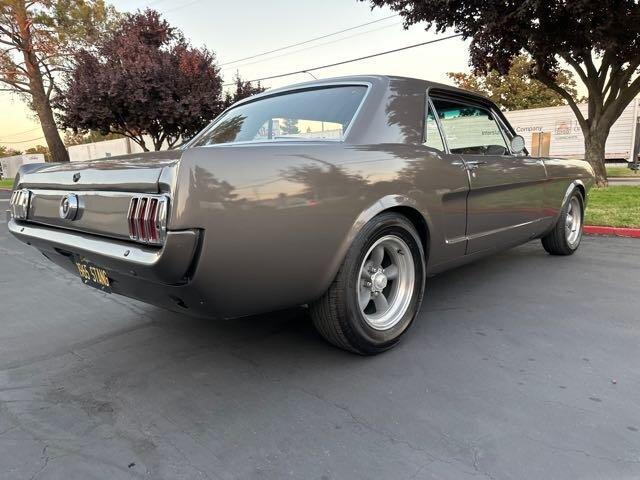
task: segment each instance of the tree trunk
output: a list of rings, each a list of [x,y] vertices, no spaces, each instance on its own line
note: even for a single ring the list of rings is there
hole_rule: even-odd
[[[27,16],[27,10],[24,2],[18,2],[14,9],[14,14],[19,30],[22,43],[21,47],[29,82],[29,92],[31,96],[33,107],[40,120],[42,129],[49,149],[54,162],[69,162],[69,155],[57,129],[50,102],[44,84],[43,78],[33,46],[29,20]]]
[[[597,133],[585,132],[585,158],[591,165],[595,172],[597,186],[603,187],[608,185],[606,168],[605,167],[605,144],[608,133],[599,132]]]
[[[51,106],[43,90],[42,95],[32,94],[32,101],[34,109],[40,121],[41,125],[53,162],[69,162],[69,155],[57,129]]]

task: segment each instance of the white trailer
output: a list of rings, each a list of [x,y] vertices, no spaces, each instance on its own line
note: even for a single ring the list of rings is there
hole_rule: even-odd
[[[44,163],[45,159],[43,154],[26,154],[24,155],[19,155],[0,158],[0,178],[7,179],[14,179],[20,167],[25,164],[40,163]]]
[[[527,148],[530,152],[534,151],[532,144],[537,142],[540,134],[546,134],[549,145],[548,155],[553,157],[580,158],[584,157],[584,140],[582,132],[574,113],[569,106],[560,106],[503,112],[518,134],[525,138]],[[612,127],[606,144],[605,155],[605,160],[624,160],[631,163],[634,159],[633,155],[640,114],[640,98],[636,98],[627,107]],[[580,109],[586,117],[588,104],[579,104]]]

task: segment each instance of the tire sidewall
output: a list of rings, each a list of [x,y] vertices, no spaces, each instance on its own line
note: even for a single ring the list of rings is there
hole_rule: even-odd
[[[365,353],[373,353],[385,350],[394,345],[409,328],[418,312],[422,302],[425,284],[425,256],[421,240],[412,224],[403,218],[395,215],[388,214],[375,219],[373,225],[367,225],[352,246],[352,254],[348,259],[347,278],[345,283],[346,287],[344,302],[345,310],[345,319],[349,325],[343,325],[354,346]],[[360,266],[371,246],[380,238],[387,235],[394,235],[402,239],[407,245],[413,257],[415,279],[411,301],[401,320],[394,326],[386,330],[377,330],[368,325],[358,305],[357,290],[359,283]]]
[[[585,208],[584,207],[584,199],[580,191],[576,187],[572,192],[564,206],[563,209],[559,224],[563,237],[563,243],[568,250],[575,252],[579,247],[581,243],[583,234]],[[574,245],[570,244],[567,238],[564,225],[566,221],[566,217],[568,213],[569,206],[574,197],[577,198],[580,205],[581,222],[580,227],[580,234],[575,244]]]

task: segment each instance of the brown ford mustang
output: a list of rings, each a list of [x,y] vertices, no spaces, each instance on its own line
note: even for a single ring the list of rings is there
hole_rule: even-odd
[[[9,214],[9,229],[16,237],[42,251],[47,258],[78,275],[86,285],[194,315],[233,317],[308,304],[318,331],[334,345],[363,354],[375,354],[395,345],[418,313],[427,276],[539,237],[549,254],[570,255],[579,247],[586,198],[593,181],[593,171],[586,161],[531,157],[500,111],[487,99],[455,88],[416,79],[380,76],[357,76],[312,82],[267,92],[235,104],[181,149],[79,163],[24,166],[16,179]]]

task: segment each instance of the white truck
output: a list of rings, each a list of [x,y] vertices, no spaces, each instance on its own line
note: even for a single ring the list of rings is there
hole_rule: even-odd
[[[556,157],[579,158],[584,157],[584,138],[576,117],[569,106],[560,106],[503,112],[518,134],[525,138],[527,149],[533,154]],[[605,159],[611,161],[621,161],[632,162],[637,158],[640,145],[640,98],[636,98],[627,107],[611,129],[606,145]],[[587,104],[581,104],[580,109],[586,116]]]

